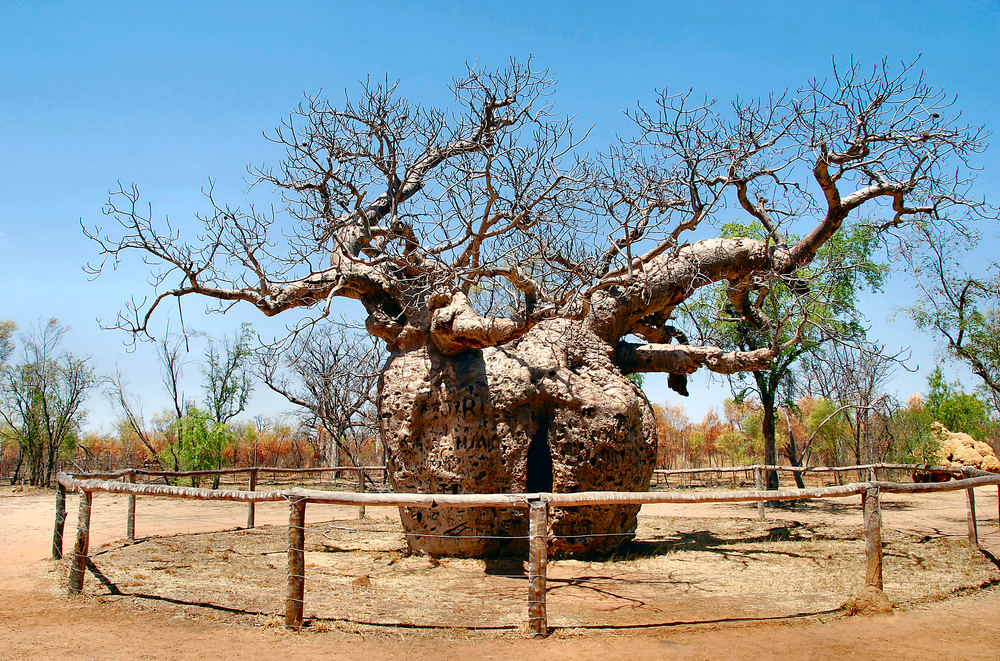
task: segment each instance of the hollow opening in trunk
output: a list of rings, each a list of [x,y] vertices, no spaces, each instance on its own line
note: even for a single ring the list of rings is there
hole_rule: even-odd
[[[529,445],[527,453],[526,482],[526,492],[551,492],[553,484],[553,466],[550,448],[548,442],[548,435],[550,420],[547,415],[541,420],[538,428]]]

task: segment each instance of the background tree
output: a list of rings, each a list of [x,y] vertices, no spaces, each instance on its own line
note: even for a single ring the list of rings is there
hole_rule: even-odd
[[[165,450],[174,472],[182,470],[181,439],[183,427],[182,420],[189,405],[181,386],[181,381],[185,364],[183,352],[189,351],[188,339],[186,335],[180,337],[172,335],[167,331],[157,343],[157,353],[160,360],[161,380],[170,397],[172,416],[160,421],[160,431],[168,438]]]
[[[896,410],[890,422],[889,431],[893,441],[886,459],[890,462],[926,464],[935,464],[938,447],[938,443],[931,432],[931,425],[935,420],[924,404],[923,397],[919,394],[913,394],[904,405]]]
[[[188,407],[181,385],[184,364],[183,352],[188,347],[186,337],[175,337],[168,332],[157,341],[157,354],[160,364],[161,380],[170,398],[171,409],[155,417],[147,427],[140,402],[130,395],[127,385],[118,372],[110,381],[108,397],[121,408],[123,419],[151,454],[162,470],[168,468],[174,472],[182,470],[183,463],[180,438],[183,426],[182,420]],[[164,447],[157,450],[152,440],[155,435],[164,440]],[[164,476],[164,481],[169,484],[170,480]]]
[[[375,413],[376,384],[385,357],[371,337],[341,323],[324,322],[297,337],[288,350],[280,354],[272,349],[262,352],[259,363],[260,378],[267,386],[307,412],[303,421],[305,426],[319,430],[326,460],[330,466],[340,465],[342,450],[353,465],[361,465],[360,451],[363,443],[377,437],[377,425]]]
[[[140,404],[129,394],[128,387],[119,371],[109,381],[109,387],[107,393],[109,399],[120,407],[122,414],[118,421],[119,431],[119,436],[123,438],[127,436],[139,440],[158,465],[161,470],[165,470],[160,451],[154,446],[151,429],[146,425]],[[174,466],[179,466],[179,458],[175,457]]]
[[[993,420],[986,403],[974,395],[966,393],[958,382],[950,383],[946,380],[940,366],[936,366],[928,377],[928,392],[923,404],[931,420],[940,422],[951,431],[967,433],[978,440],[984,440],[990,433]]]
[[[824,353],[810,357],[803,369],[803,377],[809,385],[810,391],[821,395],[842,410],[850,430],[849,443],[844,449],[854,463],[870,463],[882,461],[888,449],[888,433],[884,423],[898,408],[898,402],[884,390],[894,370],[903,362],[903,353],[889,353],[884,346],[876,343],[859,342],[853,345],[841,344],[830,346]]]
[[[244,323],[235,335],[224,337],[219,343],[209,338],[202,368],[206,412],[212,423],[202,434],[201,411],[189,410],[181,423],[190,422],[198,425],[198,433],[187,434],[188,441],[200,443],[195,448],[188,450],[197,452],[199,467],[204,460],[210,463],[206,468],[222,468],[224,461],[224,450],[235,446],[234,435],[228,424],[231,419],[245,410],[254,386],[252,372],[254,334],[249,323]],[[220,476],[213,477],[213,488],[218,488]]]
[[[229,425],[214,419],[212,415],[194,406],[189,406],[180,422],[177,433],[178,441],[177,446],[181,464],[184,470],[208,470],[222,467],[226,450],[235,447],[235,437]],[[219,484],[219,474],[213,476],[213,488],[217,489]],[[192,476],[192,485],[199,486],[200,480],[198,476]]]
[[[677,404],[653,404],[653,410],[656,426],[657,440],[657,468],[669,469],[676,467],[686,468],[688,459],[687,446],[692,424],[690,418],[686,415],[683,405]]]
[[[842,230],[819,249],[811,266],[798,271],[794,280],[779,279],[760,292],[755,314],[743,317],[729,299],[728,284],[707,288],[684,307],[699,330],[699,341],[726,349],[750,352],[775,347],[781,347],[766,369],[731,374],[728,378],[738,400],[752,392],[761,404],[764,464],[777,465],[776,414],[780,406],[794,406],[794,396],[790,395],[779,401],[783,386],[788,393],[795,392],[789,381],[794,377],[798,361],[807,354],[819,354],[830,341],[852,342],[863,338],[865,330],[856,303],[862,290],[880,290],[887,268],[875,262],[876,236],[871,226],[858,224]],[[730,224],[723,227],[723,236],[768,239],[768,230],[749,225]],[[784,450],[792,466],[802,464],[801,454],[791,434]],[[766,471],[766,488],[778,489],[778,471]],[[802,488],[800,473],[795,475],[798,486]],[[786,240],[778,233],[777,240]]]
[[[454,108],[439,109],[408,102],[393,85],[369,84],[340,108],[311,97],[270,137],[286,150],[281,165],[253,169],[255,181],[278,191],[273,213],[217,204],[209,191],[210,210],[194,235],[162,228],[133,187],[114,191],[107,207],[114,231],[87,230],[109,265],[136,253],[150,266],[155,292],[128,305],[112,325],[142,335],[162,302],[197,294],[216,300],[221,310],[241,301],[270,316],[305,307],[325,316],[334,297],[356,298],[367,311],[366,327],[390,352],[378,385],[378,415],[394,488],[405,491],[458,492],[647,488],[655,456],[654,422],[649,404],[626,374],[665,371],[673,388],[686,392],[686,375],[702,367],[722,374],[766,369],[800,334],[748,350],[672,342],[682,334],[669,322],[678,306],[708,284],[727,283],[727,304],[749,323],[758,320],[777,282],[794,291],[806,290],[809,264],[850,218],[882,216],[871,230],[885,239],[916,221],[933,225],[965,222],[975,215],[996,215],[969,191],[967,160],[985,147],[985,131],[962,125],[949,100],[909,67],[864,69],[856,63],[785,93],[721,105],[666,92],[630,113],[636,131],[595,159],[581,152],[569,120],[554,113],[551,78],[527,64],[515,62],[501,71],[470,70],[454,84]],[[404,511],[401,518],[415,547],[431,553],[482,553],[495,549],[497,536],[523,533],[525,518],[519,512]],[[551,521],[561,549],[571,553],[616,546],[635,525],[637,506],[556,510]],[[702,238],[734,216],[762,227],[767,237]],[[462,539],[437,537],[461,529]]]
[[[249,323],[243,323],[236,334],[230,337],[224,337],[219,343],[209,338],[202,369],[203,383],[206,410],[216,423],[225,424],[245,409],[253,390],[252,366],[254,334]]]
[[[124,421],[161,466],[166,463],[174,470],[204,470],[223,467],[226,452],[235,445],[235,432],[227,426],[231,420],[245,409],[253,388],[251,365],[253,354],[251,346],[254,336],[248,324],[243,324],[237,332],[218,341],[209,338],[201,368],[205,400],[201,410],[186,398],[182,385],[183,370],[187,363],[183,355],[189,351],[188,336],[175,336],[167,333],[156,343],[161,370],[161,379],[170,399],[171,409],[149,428],[145,422],[140,404],[129,395],[127,386],[118,375],[110,381],[109,397],[121,407]],[[155,434],[165,439],[164,447],[158,452],[151,440]],[[212,484],[217,487],[219,479],[216,475]],[[184,429],[187,424],[195,425],[192,430]]]
[[[20,363],[2,366],[0,390],[0,415],[18,443],[20,457],[11,482],[18,481],[23,462],[27,464],[28,482],[33,485],[49,486],[61,451],[70,450],[76,441],[84,415],[82,406],[89,392],[99,381],[84,359],[78,358],[60,348],[68,328],[51,318],[31,335],[22,336],[23,355]]]
[[[850,429],[847,410],[851,407],[837,404],[828,398],[806,395],[798,399],[794,408],[790,407],[786,409],[786,413],[794,413],[803,428],[796,442],[796,451],[801,458],[801,465],[809,465],[812,457],[816,456],[820,465],[838,465],[842,463],[842,439],[850,437]],[[793,440],[789,435],[789,444]]]
[[[0,369],[3,369],[7,359],[13,352],[14,348],[13,339],[13,335],[17,327],[15,323],[9,320],[0,322]],[[14,438],[13,430],[9,426],[4,420],[0,420],[0,462],[2,462],[4,445],[6,440]]]
[[[920,231],[928,239],[917,244],[921,249],[907,250],[911,271],[924,295],[908,312],[920,329],[932,331],[937,338],[944,341],[947,354],[969,367],[980,380],[991,401],[994,413],[1000,413],[1000,266],[995,262],[990,264],[984,276],[971,275],[961,267],[965,256],[979,244],[980,234],[964,227],[962,232],[934,232],[932,227]]]
[[[0,364],[5,363],[14,350],[13,335],[17,327],[14,322],[8,320],[0,322]]]

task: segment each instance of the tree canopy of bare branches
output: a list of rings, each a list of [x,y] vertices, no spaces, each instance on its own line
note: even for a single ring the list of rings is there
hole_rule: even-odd
[[[644,369],[744,369],[772,354],[719,355],[692,347],[655,347],[666,331],[662,322],[694,289],[719,280],[730,283],[732,301],[747,317],[754,317],[754,295],[771,278],[787,276],[804,267],[851,213],[864,207],[883,233],[918,220],[959,224],[994,210],[971,196],[968,160],[984,148],[985,131],[962,125],[949,97],[929,86],[912,67],[866,69],[854,62],[828,80],[812,80],[800,89],[728,106],[663,91],[652,104],[629,113],[639,135],[623,141],[594,163],[580,156],[570,122],[557,116],[549,100],[554,85],[548,74],[521,63],[496,72],[471,69],[453,84],[457,110],[430,109],[402,99],[394,85],[367,83],[358,98],[338,108],[316,97],[306,101],[270,137],[286,148],[286,160],[276,168],[252,168],[257,183],[274,187],[283,202],[279,214],[212,204],[199,240],[192,243],[141,206],[135,187],[113,193],[106,211],[119,230],[109,235],[91,231],[105,259],[116,260],[136,251],[152,262],[159,286],[154,299],[121,315],[117,325],[138,332],[146,331],[151,314],[165,299],[198,293],[227,304],[244,300],[269,315],[343,296],[360,299],[369,311],[369,330],[394,349],[429,338],[444,354],[508,343],[548,315],[591,317],[609,342],[631,332],[647,338],[653,346],[625,354]],[[721,212],[739,212],[768,231],[769,240],[705,239],[689,243],[682,240]],[[788,242],[786,227],[803,218],[813,223],[799,240]],[[290,239],[280,237],[288,220],[295,230]]]
[[[375,408],[377,380],[385,359],[384,354],[368,335],[341,323],[322,322],[301,334],[287,351],[279,354],[273,347],[263,351],[258,360],[259,376],[267,386],[307,412],[304,423],[322,434],[328,463],[339,466],[340,450],[344,451],[352,464],[361,465],[359,460],[361,444],[374,439],[378,434]]]

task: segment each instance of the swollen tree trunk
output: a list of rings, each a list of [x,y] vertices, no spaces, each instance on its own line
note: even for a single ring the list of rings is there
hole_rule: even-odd
[[[397,350],[391,355],[379,386],[379,415],[392,487],[400,492],[463,493],[608,490],[646,490],[655,460],[655,427],[651,408],[639,390],[613,362],[614,350],[588,329],[564,319],[541,323],[517,341],[505,345],[445,355],[426,345]],[[402,519],[411,550],[436,555],[479,555],[521,547],[524,541],[494,538],[527,535],[527,518],[522,510],[495,511],[482,508],[401,508]],[[615,548],[634,533],[638,505],[555,509],[550,518],[553,550],[570,554]]]

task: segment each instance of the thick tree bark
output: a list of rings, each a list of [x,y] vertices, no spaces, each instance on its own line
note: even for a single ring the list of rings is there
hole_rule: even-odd
[[[648,487],[655,459],[655,427],[650,406],[638,388],[614,365],[612,348],[583,325],[562,319],[538,325],[521,339],[503,347],[468,350],[452,356],[443,355],[430,345],[392,353],[379,387],[379,414],[393,488],[403,492],[447,493],[612,490],[643,490]],[[479,555],[523,546],[523,540],[494,539],[498,536],[525,536],[528,522],[522,510],[402,508],[402,518],[411,550],[438,555]],[[555,509],[551,519],[554,552],[577,553],[606,550],[621,545],[635,529],[638,507],[629,505]]]

